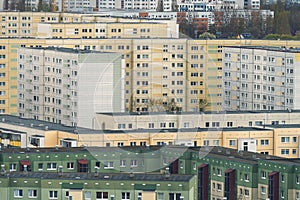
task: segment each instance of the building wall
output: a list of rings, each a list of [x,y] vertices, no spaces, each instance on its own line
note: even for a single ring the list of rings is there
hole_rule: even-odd
[[[87,51],[78,52],[71,49],[20,49],[19,54],[19,102],[18,107],[20,116],[28,118],[38,119],[60,123],[70,126],[92,127],[94,113],[101,111],[124,111],[124,92],[122,88],[124,84],[122,62],[119,54],[94,52],[85,52]]]
[[[97,123],[96,129],[119,130],[142,129],[146,129],[150,128],[154,129],[165,128],[214,128],[237,127],[263,127],[264,125],[289,124],[299,124],[300,113],[297,111],[262,112],[241,112],[237,111],[235,112],[225,112],[215,113],[207,112],[195,113],[191,112],[173,113],[174,112],[148,113],[99,113],[97,114],[96,125]],[[165,123],[165,127],[161,126],[161,123]]]
[[[294,52],[284,49],[250,48],[236,47],[230,48],[224,47],[223,58],[223,83],[224,87],[223,92],[223,110],[278,110],[295,109],[298,105],[295,96],[295,89],[294,85],[297,85],[297,71],[296,67],[298,64],[295,58],[300,53],[296,51]]]
[[[119,52],[124,54],[126,68],[125,71],[125,107],[130,111],[133,106],[131,95],[135,96],[142,101],[144,94],[135,95],[136,88],[134,87],[133,83],[137,84],[132,73],[136,70],[136,72],[148,72],[148,78],[152,73],[152,69],[156,69],[153,73],[159,68],[166,75],[152,75],[155,80],[161,81],[155,85],[156,90],[152,90],[153,85],[143,86],[151,95],[157,99],[161,99],[163,90],[171,100],[176,95],[178,95],[178,107],[182,107],[183,111],[199,110],[199,106],[196,102],[200,102],[200,99],[207,99],[202,106],[206,110],[222,110],[222,46],[235,45],[253,45],[279,46],[294,47],[298,45],[298,41],[276,41],[254,40],[200,40],[178,39],[154,39],[150,40],[138,39],[76,39],[72,40],[66,39],[8,39],[4,38],[0,40],[0,45],[6,48],[1,51],[5,57],[0,64],[5,64],[5,68],[0,69],[0,72],[5,73],[5,77],[0,77],[0,82],[5,82],[5,86],[0,86],[1,91],[5,91],[4,99],[6,104],[0,104],[0,109],[1,113],[17,114],[17,50],[21,45],[26,47],[47,46],[55,46],[71,48],[76,48],[96,50],[112,52]],[[192,101],[184,96],[185,93],[181,94],[177,94],[177,76],[177,72],[182,72],[187,75],[186,79],[191,81],[183,84],[190,88],[194,88],[198,90],[198,94],[191,95],[192,99],[197,99]],[[195,77],[191,77],[191,70],[198,71],[198,78],[204,81],[197,81],[197,85],[191,86],[191,82]],[[177,58],[177,52],[174,59],[172,51],[177,51],[178,45],[184,45],[182,50],[183,58]],[[192,51],[193,53],[186,52],[187,49],[191,49],[191,46],[198,46],[198,50]],[[148,69],[138,68],[137,65],[143,66],[142,63],[148,63]],[[137,46],[148,46],[148,50],[137,50]],[[138,53],[141,57],[144,54],[148,54],[148,58],[143,58],[137,59]],[[198,64],[198,69],[190,69],[191,64]],[[171,90],[162,87],[167,84],[169,88],[174,88],[174,95]],[[201,53],[198,57],[194,56],[195,60],[190,57],[194,55]],[[168,45],[165,50],[166,52],[163,51],[164,45]],[[176,72],[176,76],[172,77],[172,72]],[[179,85],[178,90],[185,88]],[[191,93],[186,88],[184,92]],[[172,50],[174,44],[176,50]],[[172,68],[172,62],[176,67]],[[202,78],[200,72],[204,73]],[[171,81],[175,81],[173,86]],[[177,66],[181,66],[182,62],[183,68]],[[160,76],[163,80],[159,80]],[[199,93],[202,89],[202,94]],[[164,99],[167,99],[165,95]]]

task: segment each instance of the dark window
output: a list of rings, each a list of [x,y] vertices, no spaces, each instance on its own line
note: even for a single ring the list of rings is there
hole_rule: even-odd
[[[269,173],[268,176],[268,189],[269,187],[268,192],[268,198],[271,200],[275,200],[279,199],[279,172],[274,171],[274,172]]]
[[[82,160],[78,160],[78,172],[88,172],[88,160],[84,159],[80,159]]]
[[[225,187],[224,185],[225,189],[224,196],[227,197],[228,200],[235,200],[236,198],[236,192],[235,171],[234,169],[227,169],[225,172]]]

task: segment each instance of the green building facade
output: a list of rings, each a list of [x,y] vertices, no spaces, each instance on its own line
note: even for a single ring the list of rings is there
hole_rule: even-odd
[[[145,146],[143,147],[102,147],[92,148],[88,147],[72,148],[2,149],[0,156],[1,171],[0,182],[0,196],[6,199],[54,199],[89,200],[108,199],[112,200],[143,199],[171,200],[194,199],[203,200],[210,199],[214,200],[233,199],[268,199],[272,200],[287,199],[298,199],[300,191],[300,163],[298,159],[287,159],[260,154],[229,149],[221,147],[194,147],[172,146]]]

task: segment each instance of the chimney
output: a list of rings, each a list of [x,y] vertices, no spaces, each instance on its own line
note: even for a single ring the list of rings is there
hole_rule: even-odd
[[[132,178],[134,177],[133,169],[131,167],[130,169],[130,173],[129,177]]]
[[[99,171],[98,173],[99,167],[95,166],[95,168],[94,177],[98,177],[99,175]]]
[[[6,173],[5,166],[3,163],[1,166],[1,174],[3,177]]]
[[[58,168],[58,175],[60,178],[63,174],[63,169],[62,171],[63,166],[60,165]]]

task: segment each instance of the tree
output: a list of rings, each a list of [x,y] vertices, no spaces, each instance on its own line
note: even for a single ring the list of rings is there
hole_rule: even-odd
[[[293,5],[290,9],[289,16],[290,27],[292,36],[293,35],[295,35],[297,31],[300,31],[300,5],[296,4],[297,5]]]
[[[195,28],[192,23],[191,23],[186,19],[182,20],[179,24],[179,28],[181,33],[185,34],[187,36],[193,38],[195,37]]]
[[[199,38],[206,39],[215,39],[216,37],[214,34],[207,32],[204,33],[199,36]]]
[[[279,12],[275,17],[275,33],[282,34],[290,34],[289,16],[289,13],[286,11],[281,11],[283,12]]]
[[[163,12],[164,11],[163,4],[163,0],[158,0],[156,11],[159,12]]]
[[[199,112],[204,112],[206,109],[208,105],[208,103],[206,99],[199,99]]]

